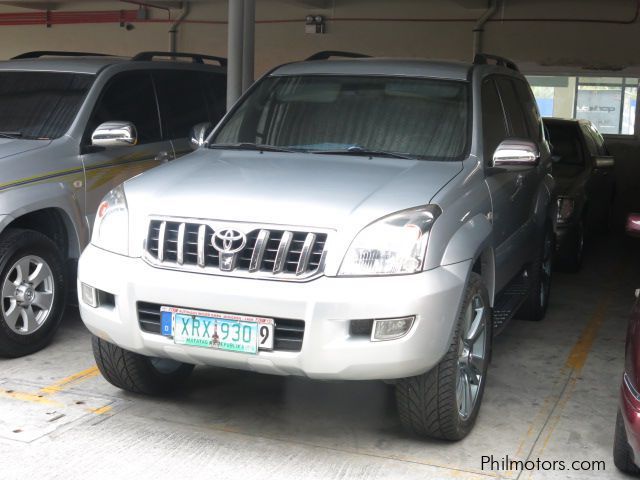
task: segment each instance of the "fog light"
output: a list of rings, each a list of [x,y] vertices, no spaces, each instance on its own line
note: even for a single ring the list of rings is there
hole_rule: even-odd
[[[94,287],[81,283],[81,294],[83,302],[88,305],[94,308],[98,307],[97,291]]]
[[[397,339],[405,335],[410,329],[414,323],[415,317],[411,316],[412,317],[395,318],[391,319],[375,320],[374,322],[371,340],[374,341],[381,341]]]

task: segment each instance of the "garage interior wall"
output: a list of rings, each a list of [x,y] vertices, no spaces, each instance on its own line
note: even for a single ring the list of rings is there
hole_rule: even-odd
[[[256,75],[278,64],[300,59],[320,50],[348,50],[381,56],[425,57],[468,61],[472,58],[473,26],[488,6],[487,0],[257,0],[256,53]],[[483,42],[485,51],[506,56],[518,62],[526,73],[597,73],[604,75],[640,76],[640,20],[638,16],[639,0],[507,0],[503,0],[493,18],[485,27]],[[38,12],[44,2],[14,2],[0,2],[0,59],[31,50],[77,50],[129,55],[144,50],[169,50],[169,26],[182,14],[179,8],[148,10],[148,20],[131,20],[132,29],[124,28],[117,23],[30,25],[3,25],[3,14]],[[192,1],[190,11],[177,35],[177,48],[181,51],[226,55],[227,31],[227,0]],[[618,158],[617,170],[619,199],[618,211],[640,207],[640,168],[640,144],[634,139],[608,139],[611,150]],[[74,2],[48,2],[52,12],[138,10],[137,2],[101,2],[78,1]],[[326,17],[326,34],[306,34],[304,18],[311,13]],[[178,7],[180,2],[167,2],[170,7]]]

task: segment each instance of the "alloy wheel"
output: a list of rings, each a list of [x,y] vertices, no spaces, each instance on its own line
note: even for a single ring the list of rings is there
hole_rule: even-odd
[[[488,334],[487,317],[487,309],[481,296],[478,292],[472,298],[466,310],[462,327],[458,351],[458,365],[456,383],[456,396],[459,416],[464,420],[468,419],[474,411],[480,394],[487,360],[486,338]]]
[[[1,306],[2,316],[5,322],[12,331],[21,335],[32,334],[45,324],[53,308],[55,296],[54,277],[50,266],[40,256],[28,255],[16,261],[2,280]]]

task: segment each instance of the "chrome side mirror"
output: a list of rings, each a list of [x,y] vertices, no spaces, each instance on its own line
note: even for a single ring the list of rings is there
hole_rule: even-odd
[[[113,121],[103,123],[96,128],[91,137],[92,146],[107,147],[132,146],[137,144],[138,139],[137,130],[133,123],[124,121]]]
[[[193,150],[197,150],[204,145],[207,138],[212,129],[213,125],[209,122],[204,122],[195,125],[191,130],[189,137],[190,145]]]
[[[519,166],[532,167],[538,164],[540,157],[540,151],[534,142],[524,139],[507,139],[500,143],[493,156],[493,161],[492,165],[495,167],[508,166]]]
[[[598,168],[602,168],[606,169],[614,167],[615,163],[614,157],[610,156],[597,156],[599,157],[595,157],[595,167]]]

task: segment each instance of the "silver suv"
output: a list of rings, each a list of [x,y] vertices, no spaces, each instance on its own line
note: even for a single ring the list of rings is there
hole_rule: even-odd
[[[109,382],[125,390],[153,394],[177,388],[197,363],[282,375],[301,375],[316,379],[384,380],[395,384],[400,421],[408,430],[420,435],[455,440],[464,437],[474,424],[483,395],[493,336],[514,316],[538,321],[544,316],[549,296],[553,227],[549,147],[531,90],[513,63],[483,54],[472,64],[409,60],[369,59],[332,60],[317,54],[315,60],[280,66],[265,76],[239,101],[198,150],[183,161],[159,167],[114,189],[101,203],[91,243],[78,264],[81,318],[94,335],[93,348],[98,367]]]
[[[133,58],[125,58],[67,52],[30,52],[0,64],[0,356],[14,357],[30,353],[44,347],[51,339],[62,317],[68,283],[75,287],[75,262],[88,242],[98,204],[104,195],[126,179],[190,151],[189,132],[193,123],[218,121],[224,113],[226,89],[225,59],[200,55],[170,54],[190,62],[162,61],[167,55],[160,52],[144,52]],[[212,61],[220,65],[208,65],[204,61]]]

